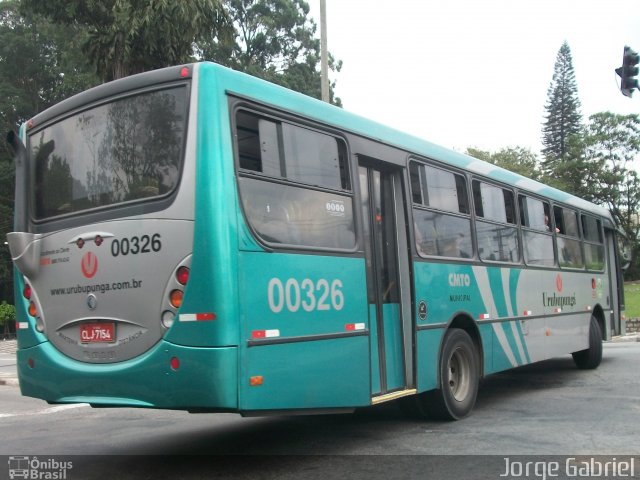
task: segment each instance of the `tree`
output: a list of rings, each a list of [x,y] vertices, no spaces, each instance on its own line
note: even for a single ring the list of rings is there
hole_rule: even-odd
[[[3,331],[4,335],[9,334],[10,326],[16,321],[16,311],[14,305],[9,304],[4,300],[0,305],[0,327],[3,327]]]
[[[226,41],[223,37],[231,32],[229,20],[221,0],[192,0],[186,1],[164,0],[22,0],[24,10],[45,15],[58,24],[83,26],[88,33],[82,44],[83,49],[104,82],[145,71],[192,61],[195,44],[203,41],[212,35]]]
[[[571,53],[568,43],[564,41],[558,53],[554,68],[554,74],[547,93],[546,113],[542,131],[542,143],[544,147],[542,151],[544,158],[542,165],[544,173],[551,178],[558,178],[556,168],[564,163],[581,156],[581,143],[574,138],[581,135],[582,121],[575,77]]]
[[[583,181],[583,196],[587,199],[607,207],[632,243],[633,250],[637,253],[639,248],[640,224],[637,219],[640,208],[640,178],[632,165],[640,154],[640,115],[620,115],[609,112],[602,112],[590,116],[584,141],[586,146],[586,164],[590,166],[587,177]]]
[[[528,149],[523,147],[509,147],[502,149],[495,153],[472,148],[468,148],[466,153],[474,157],[488,162],[537,181],[541,175],[538,165],[538,159],[536,155]]]
[[[55,25],[41,16],[30,13],[21,12],[17,0],[0,1],[0,129],[2,136],[0,143],[0,299],[12,299],[12,268],[9,253],[4,243],[7,233],[13,230],[14,172],[12,153],[4,139],[4,134],[10,130],[16,130],[20,124],[51,105],[75,93],[98,83],[98,79],[92,74],[90,66],[79,49],[79,42],[85,33],[74,25],[63,27]]]
[[[309,6],[304,0],[223,0],[233,22],[234,34],[230,42],[210,41],[201,45],[201,54],[204,60],[212,60],[240,71],[256,76],[317,98],[321,98],[321,84],[318,66],[320,59],[320,41],[315,37],[317,26],[309,16]],[[331,70],[339,72],[342,64],[329,55],[329,65]],[[341,105],[341,100],[334,96],[335,81],[330,86],[330,99],[333,104]]]

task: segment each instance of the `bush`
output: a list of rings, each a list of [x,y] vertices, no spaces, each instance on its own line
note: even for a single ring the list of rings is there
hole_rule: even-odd
[[[14,305],[9,304],[4,300],[0,305],[0,327],[3,327],[4,333],[8,333],[9,325],[15,322],[16,318],[16,310]]]

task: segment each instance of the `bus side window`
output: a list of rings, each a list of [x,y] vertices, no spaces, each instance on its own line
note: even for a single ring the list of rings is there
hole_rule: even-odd
[[[512,191],[501,187],[477,180],[473,180],[472,187],[476,216],[476,227],[479,255],[482,260],[515,263],[520,262],[518,231],[516,223],[514,195]]]
[[[571,209],[558,206],[554,206],[554,215],[555,225],[558,232],[557,240],[558,260],[561,267],[581,269],[584,267],[584,261],[577,212]]]
[[[605,262],[604,245],[601,221],[594,217],[583,214],[581,215],[582,227],[584,238],[585,264],[587,269],[600,271],[604,268]]]
[[[555,265],[555,261],[553,243],[553,239],[549,217],[550,208],[548,203],[525,195],[519,195],[520,219],[522,225],[524,258],[527,265],[546,266],[551,267]]]
[[[236,136],[238,155],[240,196],[247,219],[252,228],[265,243],[278,245],[349,250],[355,248],[355,233],[353,213],[353,202],[348,175],[346,145],[341,139],[315,130],[283,122],[240,109],[236,114]]]
[[[413,211],[416,249],[420,256],[439,256],[455,258],[473,258],[473,250],[469,209],[465,178],[461,175],[442,169],[412,161],[410,165],[410,180],[414,207]]]

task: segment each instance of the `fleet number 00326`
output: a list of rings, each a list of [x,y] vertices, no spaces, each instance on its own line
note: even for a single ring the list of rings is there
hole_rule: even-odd
[[[286,309],[293,313],[297,312],[301,309],[307,312],[318,311],[341,310],[344,306],[344,295],[342,291],[343,284],[341,280],[337,279],[330,281],[323,279],[313,280],[306,278],[300,282],[296,279],[290,278],[284,282],[278,278],[271,278],[268,284],[268,303],[272,312],[279,313]]]

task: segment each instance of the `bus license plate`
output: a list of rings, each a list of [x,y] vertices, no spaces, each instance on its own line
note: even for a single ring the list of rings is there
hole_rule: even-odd
[[[80,339],[81,343],[111,343],[115,342],[115,327],[114,323],[108,323],[98,323],[82,324],[80,327]]]

